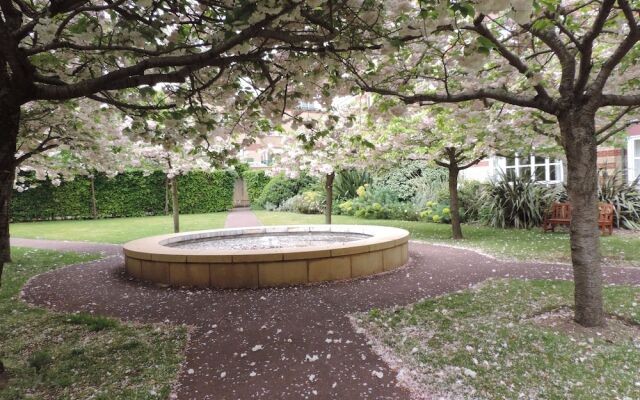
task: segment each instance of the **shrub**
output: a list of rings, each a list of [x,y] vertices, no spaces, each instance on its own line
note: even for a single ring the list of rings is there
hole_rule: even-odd
[[[279,175],[274,177],[267,183],[258,199],[257,203],[266,209],[270,205],[277,207],[281,206],[281,203],[297,194],[298,186],[297,180],[289,179],[282,175]]]
[[[252,204],[256,204],[264,188],[269,182],[271,179],[264,171],[248,170],[242,173],[243,181],[244,179],[246,185],[250,203]]]
[[[355,170],[343,170],[336,174],[333,190],[334,196],[336,199],[343,200],[351,199],[357,197],[357,189],[365,185],[372,183],[372,179],[367,171]]]
[[[393,193],[388,188],[364,185],[357,189],[358,197],[354,199],[345,201],[339,205],[340,214],[350,215],[361,218],[376,219],[418,220],[419,216],[418,213],[411,203],[403,203],[398,201]]]
[[[280,207],[278,207],[278,211],[285,211],[296,212],[306,214],[319,214],[324,212],[326,201],[326,197],[324,193],[317,191],[307,191],[296,195],[282,203]]]
[[[460,185],[458,189],[458,194],[460,213],[462,222],[467,222],[478,221],[480,217],[480,210],[482,206],[481,198],[484,186],[482,183],[474,180],[464,180]]]
[[[446,190],[448,179],[448,172],[441,168],[435,168],[429,167],[427,163],[423,161],[413,161],[405,164],[400,168],[393,169],[382,176],[375,181],[376,186],[386,188],[400,201],[413,201],[418,208],[422,207],[428,201],[436,200],[437,193],[444,187]]]
[[[279,175],[272,178],[265,186],[257,201],[258,205],[267,209],[271,208],[276,209],[286,200],[311,187],[317,183],[312,178],[305,176],[295,179],[288,178],[283,175]]]
[[[639,185],[640,177],[636,178],[632,183],[626,184],[622,171],[618,171],[613,175],[607,175],[603,174],[598,192],[599,201],[612,204],[615,210],[615,223],[617,227],[623,227],[629,229],[640,229],[640,192]]]
[[[510,180],[506,175],[502,174],[498,180],[487,185],[481,196],[481,207],[480,216],[482,220],[490,226],[502,228],[512,227],[528,229],[540,225],[544,218],[544,214],[552,200],[553,194],[551,189],[535,183],[528,178],[518,177]]]
[[[420,212],[420,219],[427,222],[442,223],[451,223],[451,212],[448,204],[432,202],[428,202],[425,206],[424,210]]]

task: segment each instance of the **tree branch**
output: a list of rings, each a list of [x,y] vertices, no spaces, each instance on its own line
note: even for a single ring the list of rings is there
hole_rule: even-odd
[[[574,89],[574,95],[581,95],[589,79],[589,75],[592,67],[592,58],[593,44],[596,38],[600,35],[615,2],[615,0],[604,0],[591,28],[583,37],[579,47],[578,48],[581,53],[578,79]]]
[[[640,106],[640,95],[609,95],[605,94],[601,96],[599,106],[603,107],[606,106]]]
[[[541,110],[550,114],[555,114],[556,110],[551,103],[542,100],[533,96],[522,96],[507,91],[503,89],[485,88],[467,92],[463,92],[451,94],[427,94],[405,95],[392,90],[382,88],[372,87],[360,80],[359,84],[362,89],[367,92],[377,93],[383,95],[393,96],[398,98],[407,104],[444,103],[458,103],[473,100],[491,99],[514,105]]]
[[[491,32],[482,22],[485,16],[481,14],[474,19],[474,31],[492,42],[502,57],[504,58],[523,75],[530,79],[534,73],[530,71],[528,66],[515,54],[505,47]],[[547,101],[554,102],[541,84],[538,84],[533,87],[539,95]]]

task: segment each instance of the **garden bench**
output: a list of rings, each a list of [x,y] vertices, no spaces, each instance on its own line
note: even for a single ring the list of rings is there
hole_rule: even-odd
[[[571,207],[570,203],[564,203],[556,202],[552,204],[549,212],[548,212],[543,221],[543,228],[544,232],[550,231],[554,231],[556,225],[570,225],[571,217]]]
[[[570,203],[561,203],[557,202],[552,204],[551,208],[545,217],[543,223],[543,232],[554,231],[556,225],[570,225],[572,210]],[[602,233],[611,235],[613,230],[613,221],[615,210],[612,204],[604,203],[599,203],[599,209],[598,226]]]
[[[613,227],[613,221],[615,210],[613,205],[608,203],[599,203],[599,212],[598,225],[600,229],[603,234],[608,233],[608,235],[612,235]]]

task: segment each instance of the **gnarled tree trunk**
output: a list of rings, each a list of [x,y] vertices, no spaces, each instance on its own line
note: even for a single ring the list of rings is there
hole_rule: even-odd
[[[0,286],[2,281],[2,273],[4,268],[4,264],[11,261],[10,250],[10,236],[9,229],[10,207],[14,181],[16,163],[15,159],[17,135],[19,127],[20,111],[19,106],[0,105]]]
[[[333,184],[335,176],[335,172],[330,173],[332,174],[327,174],[326,177],[325,184],[326,202],[324,214],[325,216],[325,224],[331,224],[332,222],[333,193]]]
[[[604,325],[604,317],[602,287],[603,281],[599,249],[598,206],[597,140],[595,133],[595,114],[581,110],[573,110],[559,117],[559,121],[565,153],[567,158],[569,200],[572,205],[572,215],[570,231],[571,254],[575,285],[575,320],[580,324],[588,327]]]

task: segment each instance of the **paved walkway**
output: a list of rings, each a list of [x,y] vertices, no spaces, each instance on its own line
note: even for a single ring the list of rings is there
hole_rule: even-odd
[[[571,279],[571,269],[565,265],[501,262],[471,251],[411,242],[409,264],[391,273],[347,282],[274,289],[240,290],[183,290],[162,288],[133,281],[124,276],[121,256],[111,257],[95,262],[67,267],[39,275],[28,282],[23,289],[23,297],[27,302],[61,311],[88,311],[137,322],[187,324],[192,328],[186,356],[174,393],[178,399],[293,399],[308,398],[331,399],[406,399],[410,395],[396,384],[395,374],[368,346],[365,338],[353,331],[347,314],[372,308],[407,304],[426,297],[463,289],[491,277]],[[605,268],[607,283],[640,284],[640,268]],[[68,242],[61,242],[61,248],[70,250],[74,247]]]
[[[261,226],[262,224],[254,213],[247,206],[242,208],[235,208],[230,211],[225,222],[225,228],[237,228],[255,226]]]

